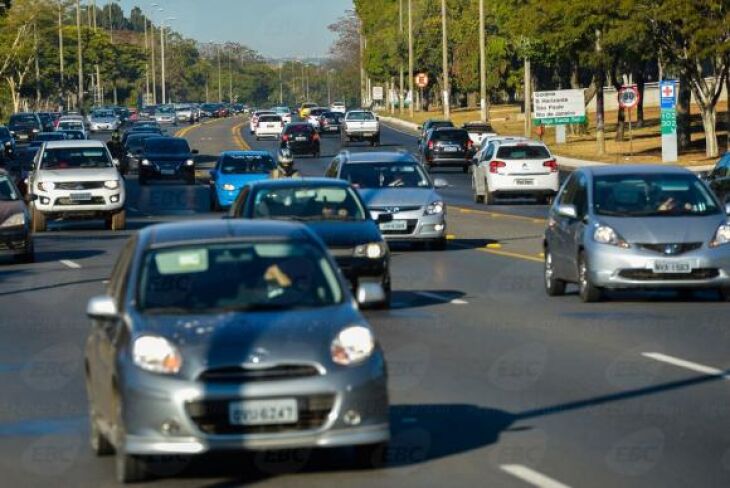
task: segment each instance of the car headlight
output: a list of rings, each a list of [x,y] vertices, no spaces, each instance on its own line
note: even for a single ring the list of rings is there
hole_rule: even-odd
[[[0,227],[10,227],[21,226],[25,224],[26,218],[24,212],[20,212],[12,215],[3,222]]]
[[[331,353],[332,359],[336,364],[345,365],[353,365],[361,362],[370,357],[375,347],[375,343],[372,333],[367,327],[361,326],[351,326],[341,330],[332,343],[331,348]]]
[[[52,191],[55,189],[55,185],[53,182],[49,181],[44,182],[40,180],[37,184],[37,188],[41,191]]]
[[[615,230],[608,226],[604,225],[597,225],[594,230],[593,237],[594,241],[602,244],[606,244],[624,248],[630,248],[629,244],[615,232]]]
[[[233,191],[235,190],[235,186],[231,184],[227,183],[227,184],[222,185],[223,190],[228,191]]]
[[[104,182],[104,187],[111,190],[118,189],[120,185],[119,184],[119,180],[110,180]]]
[[[710,243],[709,246],[714,248],[730,243],[730,223],[727,222],[719,226],[713,239]]]
[[[187,166],[193,166],[195,162],[194,161],[193,159],[187,159],[189,160],[185,160],[187,161],[185,162]]]
[[[365,244],[356,246],[354,253],[354,256],[359,257],[366,257],[372,259],[378,259],[382,257],[386,254],[387,250],[385,242],[373,242]]]
[[[440,214],[444,212],[444,202],[442,201],[434,201],[426,207],[425,214],[428,215],[435,215]]]
[[[147,159],[143,159],[141,162],[142,165],[146,166],[150,165],[150,161]]]
[[[39,133],[40,131],[39,129],[35,128],[31,130],[33,131],[31,132],[35,133]]]
[[[167,374],[174,374],[178,373],[182,365],[182,358],[177,348],[166,339],[158,336],[141,336],[134,341],[132,353],[134,362],[137,366],[144,370],[156,373]]]

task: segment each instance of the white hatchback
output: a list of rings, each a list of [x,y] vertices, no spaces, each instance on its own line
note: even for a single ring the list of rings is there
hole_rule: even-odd
[[[257,140],[267,137],[273,137],[278,139],[283,131],[285,125],[280,115],[261,115],[258,119],[255,129],[255,135]]]
[[[277,115],[277,112],[266,110],[268,111],[256,111],[251,117],[249,121],[249,125],[250,133],[254,134],[257,125],[260,117],[266,115]]]
[[[524,196],[535,197],[543,203],[549,204],[559,189],[559,168],[556,160],[544,143],[531,140],[495,140],[490,142],[477,166],[473,176],[474,198],[477,203],[495,204],[497,196]]]

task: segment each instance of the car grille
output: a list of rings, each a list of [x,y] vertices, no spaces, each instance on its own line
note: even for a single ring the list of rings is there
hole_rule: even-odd
[[[352,257],[354,253],[354,248],[350,247],[339,248],[335,247],[336,248],[329,248],[330,253],[334,258],[343,257]]]
[[[635,244],[640,248],[665,255],[680,255],[698,249],[702,247],[702,242],[694,242],[690,243],[675,243],[653,244],[641,244],[643,243]]]
[[[334,405],[336,397],[332,394],[306,396],[296,397],[298,408],[298,422],[291,424],[249,426],[231,425],[229,421],[229,408],[230,400],[209,400],[190,402],[185,405],[186,413],[203,433],[214,435],[264,434],[311,430],[321,428],[326,421]]]
[[[10,241],[0,241],[0,251],[5,251],[20,250],[25,249],[26,245],[26,240],[12,240]]]
[[[85,182],[61,182],[55,184],[55,188],[61,190],[74,191],[92,189],[98,189],[104,186],[104,181],[87,181]]]
[[[265,381],[285,380],[315,376],[319,375],[319,371],[315,366],[298,364],[289,364],[287,365],[278,365],[270,367],[258,368],[243,367],[237,366],[212,369],[204,371],[198,378],[201,382],[222,383],[239,383]]]
[[[371,207],[370,206],[370,210],[375,212],[394,213],[407,212],[420,210],[423,207],[419,206],[405,206],[391,205],[393,206]]]
[[[92,198],[89,200],[78,200],[80,201],[72,200],[67,197],[63,197],[59,198],[55,201],[55,205],[62,206],[72,206],[95,205],[103,205],[106,203],[104,197],[98,196]]]
[[[700,268],[694,269],[689,273],[655,273],[650,269],[624,269],[619,272],[619,276],[622,278],[639,281],[673,281],[696,280],[706,280],[715,278],[720,274],[717,268]]]

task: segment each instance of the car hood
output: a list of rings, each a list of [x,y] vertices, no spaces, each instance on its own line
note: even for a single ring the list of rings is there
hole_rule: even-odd
[[[716,215],[689,217],[648,217],[632,218],[610,217],[599,216],[600,222],[611,227],[624,239],[630,243],[660,244],[667,243],[708,242],[714,237],[719,225],[727,220],[725,216],[721,214]]]
[[[327,247],[333,248],[338,247],[352,247],[365,243],[382,241],[382,237],[374,221],[370,220],[364,220],[360,221],[323,221],[307,222],[307,225],[323,240]]]
[[[223,174],[219,173],[219,176],[217,182],[219,185],[224,184],[231,184],[237,187],[240,187],[252,182],[264,180],[268,178],[268,173],[256,173],[234,174]]]
[[[376,208],[396,206],[404,207],[415,206],[425,206],[436,200],[441,199],[437,193],[431,188],[381,188],[377,189],[360,189],[358,190],[364,202],[368,208]]]
[[[251,357],[255,352],[260,358],[260,363],[303,362],[315,362],[325,364],[329,363],[331,342],[339,331],[349,325],[363,323],[360,313],[349,302],[341,305],[311,310],[298,310],[287,312],[232,313],[212,315],[174,316],[145,316],[145,329],[138,334],[151,334],[165,337],[178,347],[184,359],[184,374],[189,377],[197,377],[202,371],[213,368],[230,367],[252,362]]]
[[[84,169],[46,170],[41,170],[38,175],[40,181],[66,182],[87,181],[102,181],[119,179],[119,174],[116,168],[86,168]]]
[[[10,217],[15,214],[24,212],[26,207],[23,200],[17,200],[15,201],[0,201],[0,224],[6,221]]]

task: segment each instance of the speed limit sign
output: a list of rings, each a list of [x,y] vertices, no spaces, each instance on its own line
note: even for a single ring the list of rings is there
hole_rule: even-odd
[[[638,88],[634,85],[628,85],[621,88],[618,93],[618,101],[621,108],[627,109],[631,109],[637,106],[639,102],[640,97]]]
[[[429,80],[429,76],[425,73],[418,73],[415,77],[415,81],[416,85],[420,88],[424,88],[428,86]]]

